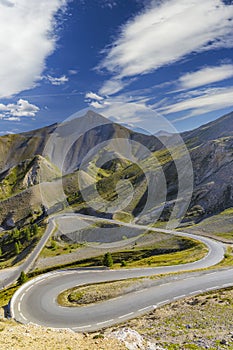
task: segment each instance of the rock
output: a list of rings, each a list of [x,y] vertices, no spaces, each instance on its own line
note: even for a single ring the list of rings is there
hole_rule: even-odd
[[[2,226],[6,229],[11,229],[15,227],[15,221],[14,223],[13,213],[9,213],[3,222],[2,221]]]
[[[228,342],[224,339],[223,338],[220,342],[221,345],[228,345]]]
[[[148,341],[148,342],[136,331],[129,328],[124,328],[113,332],[108,336],[112,338],[115,338],[123,342],[128,350],[139,350],[137,349],[144,350],[163,350],[165,349],[161,347]]]

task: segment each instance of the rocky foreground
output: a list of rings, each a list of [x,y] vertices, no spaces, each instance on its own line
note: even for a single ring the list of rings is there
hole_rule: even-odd
[[[34,325],[19,325],[13,322],[0,322],[0,350],[22,350],[20,349],[28,350],[102,350],[123,350],[127,349],[123,343],[113,338],[106,338],[93,339],[93,335],[87,335],[79,334],[66,330],[54,330],[36,326]]]
[[[181,350],[190,349],[201,350],[205,349],[214,350],[233,349],[233,288],[204,294],[196,297],[187,298],[162,307],[139,318],[134,319],[118,326],[114,327],[92,334],[78,334],[68,330],[59,330],[49,329],[33,325],[20,325],[13,321],[5,320],[0,321],[0,350],[18,350],[22,349],[29,350],[122,350]]]

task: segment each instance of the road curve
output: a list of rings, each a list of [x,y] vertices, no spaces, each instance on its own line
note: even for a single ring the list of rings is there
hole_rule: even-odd
[[[213,272],[191,272],[195,269],[210,267],[222,260],[224,253],[224,248],[222,244],[205,237],[174,231],[153,228],[148,228],[151,230],[156,232],[160,231],[191,238],[198,240],[206,244],[209,250],[208,254],[202,259],[192,263],[173,266],[159,267],[152,268],[115,270],[91,269],[62,270],[42,275],[24,284],[15,294],[12,299],[10,306],[11,314],[13,318],[22,323],[33,323],[50,327],[59,328],[70,328],[76,331],[94,331],[107,326],[113,325],[142,314],[148,311],[177,299],[187,296],[201,293],[213,289],[233,285],[233,269]],[[107,301],[83,307],[72,308],[62,307],[57,304],[56,299],[59,293],[67,289],[80,285],[138,277],[148,276],[156,274],[175,272],[190,271],[185,277],[181,277],[168,283],[162,281],[160,285],[150,287],[141,291],[132,293]],[[148,229],[147,226],[131,224],[123,224],[130,227]],[[71,214],[66,214],[68,219]],[[116,221],[108,220],[112,222],[120,223]]]
[[[1,270],[0,273],[0,290],[5,288],[13,284],[17,280],[20,275],[21,272],[23,271],[27,273],[32,267],[35,261],[44,247],[52,233],[53,233],[55,228],[53,220],[49,220],[48,225],[46,229],[44,234],[36,246],[32,251],[27,257],[23,263],[17,266],[10,268]]]
[[[69,328],[75,331],[95,331],[107,326],[110,326],[140,315],[172,301],[223,287],[228,287],[233,285],[233,269],[223,271],[191,273],[187,276],[175,279],[169,282],[159,280],[160,285],[152,286],[141,291],[135,292],[107,301],[83,307],[72,308],[62,307],[57,304],[56,299],[57,295],[62,291],[77,285],[115,280],[133,277],[151,275],[150,271],[106,271],[102,270],[90,271],[79,270],[73,271],[62,271],[48,274],[31,281],[23,287],[15,297],[12,307],[12,312],[15,319],[22,323],[32,323],[49,327],[58,328]]]

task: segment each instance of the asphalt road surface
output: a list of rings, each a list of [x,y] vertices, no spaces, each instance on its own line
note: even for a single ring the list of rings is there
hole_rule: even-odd
[[[122,322],[135,317],[172,301],[192,295],[199,294],[203,292],[233,285],[233,269],[210,272],[191,272],[196,269],[209,267],[216,264],[223,259],[224,251],[223,245],[219,242],[214,241],[208,238],[176,231],[164,230],[150,228],[150,230],[159,231],[196,239],[206,244],[209,250],[207,255],[202,259],[193,263],[171,266],[151,268],[115,270],[95,269],[85,269],[67,270],[52,272],[38,277],[24,284],[15,294],[12,299],[10,307],[12,317],[22,323],[33,323],[50,327],[59,328],[68,328],[78,331],[93,331]],[[69,307],[61,307],[56,300],[59,293],[67,289],[80,285],[138,277],[148,276],[156,274],[174,272],[189,271],[185,276],[181,276],[168,282],[161,280],[160,285],[152,286],[142,290],[130,293],[120,297],[96,304],[83,307],[67,308]],[[132,228],[149,228],[146,226],[131,224],[124,224]],[[66,214],[67,221],[73,214]],[[114,223],[120,223],[116,221],[108,220]],[[80,216],[80,218],[88,218],[85,216]]]

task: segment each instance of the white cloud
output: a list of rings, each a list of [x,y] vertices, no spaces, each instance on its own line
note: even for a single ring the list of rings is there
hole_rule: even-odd
[[[6,105],[4,104],[0,104],[0,108],[1,116],[2,119],[6,119],[12,121],[19,121],[21,116],[22,117],[35,117],[39,110],[39,109],[40,108],[35,105],[30,103],[26,100],[22,99],[19,99],[16,104],[11,103]]]
[[[233,65],[231,64],[225,64],[225,65],[210,67],[206,67],[199,70],[195,72],[184,74],[179,80],[179,86],[183,89],[190,89],[201,86],[217,82],[233,77]]]
[[[10,121],[20,121],[20,118],[18,117],[8,117],[7,120]]]
[[[1,130],[0,135],[13,134],[15,133],[11,131],[13,130],[5,130],[7,131],[2,131]],[[17,129],[16,133],[18,131]],[[0,117],[1,119],[1,115]]]
[[[149,133],[153,134],[161,130],[165,130],[169,132],[177,132],[177,130],[169,123],[167,119],[160,114],[150,108],[146,104],[146,99],[141,99],[137,101],[133,100],[129,102],[125,96],[117,96],[119,97],[107,99],[102,105],[101,115],[102,115],[116,122],[125,124],[132,125],[136,128],[142,128]]]
[[[120,88],[119,80],[126,77],[130,77],[151,72],[158,68],[175,62],[183,58],[193,52],[198,52],[225,47],[233,47],[233,28],[231,20],[233,16],[233,5],[227,5],[221,0],[168,0],[164,1],[153,1],[151,5],[142,13],[130,20],[122,27],[120,36],[112,45],[112,47],[108,50],[105,58],[98,68],[106,69],[112,74],[119,87],[118,92]],[[107,82],[104,87],[107,91],[106,86]]]
[[[53,85],[60,86],[58,85],[62,85],[69,81],[69,78],[68,77],[64,75],[60,77],[54,77],[50,75],[47,75],[45,78]]]
[[[117,7],[117,1],[111,0],[102,0],[100,1],[101,7],[105,8],[106,7],[107,7],[111,9],[113,9],[116,5]]]
[[[113,78],[105,82],[101,89],[99,90],[100,94],[104,95],[106,96],[115,94],[123,89],[128,83],[127,84],[122,81],[123,80]]]
[[[68,71],[70,75],[76,75],[78,72],[78,70],[72,69],[71,69]]]
[[[96,101],[92,101],[90,104],[90,106],[91,106],[97,109],[103,108],[103,105],[100,103]]]
[[[85,97],[89,99],[99,101],[103,100],[103,97],[98,95],[98,94],[91,92],[87,92],[89,93],[86,93]]]
[[[206,91],[202,91],[201,95],[197,97],[191,98],[160,108],[159,111],[166,114],[176,113],[186,111],[190,111],[190,113],[184,117],[180,117],[174,121],[183,120],[193,116],[223,109],[229,107],[233,106],[233,85],[232,87],[213,89],[207,89]]]
[[[29,0],[10,0],[0,0],[0,46],[1,50],[0,61],[0,97],[8,97],[25,90],[32,88],[40,77],[45,67],[45,59],[55,50],[57,37],[55,34],[56,21],[55,20],[55,15],[59,10],[64,8],[68,0]]]
[[[0,0],[0,5],[6,6],[9,7],[14,7],[14,3],[10,2],[12,1],[6,0]]]

